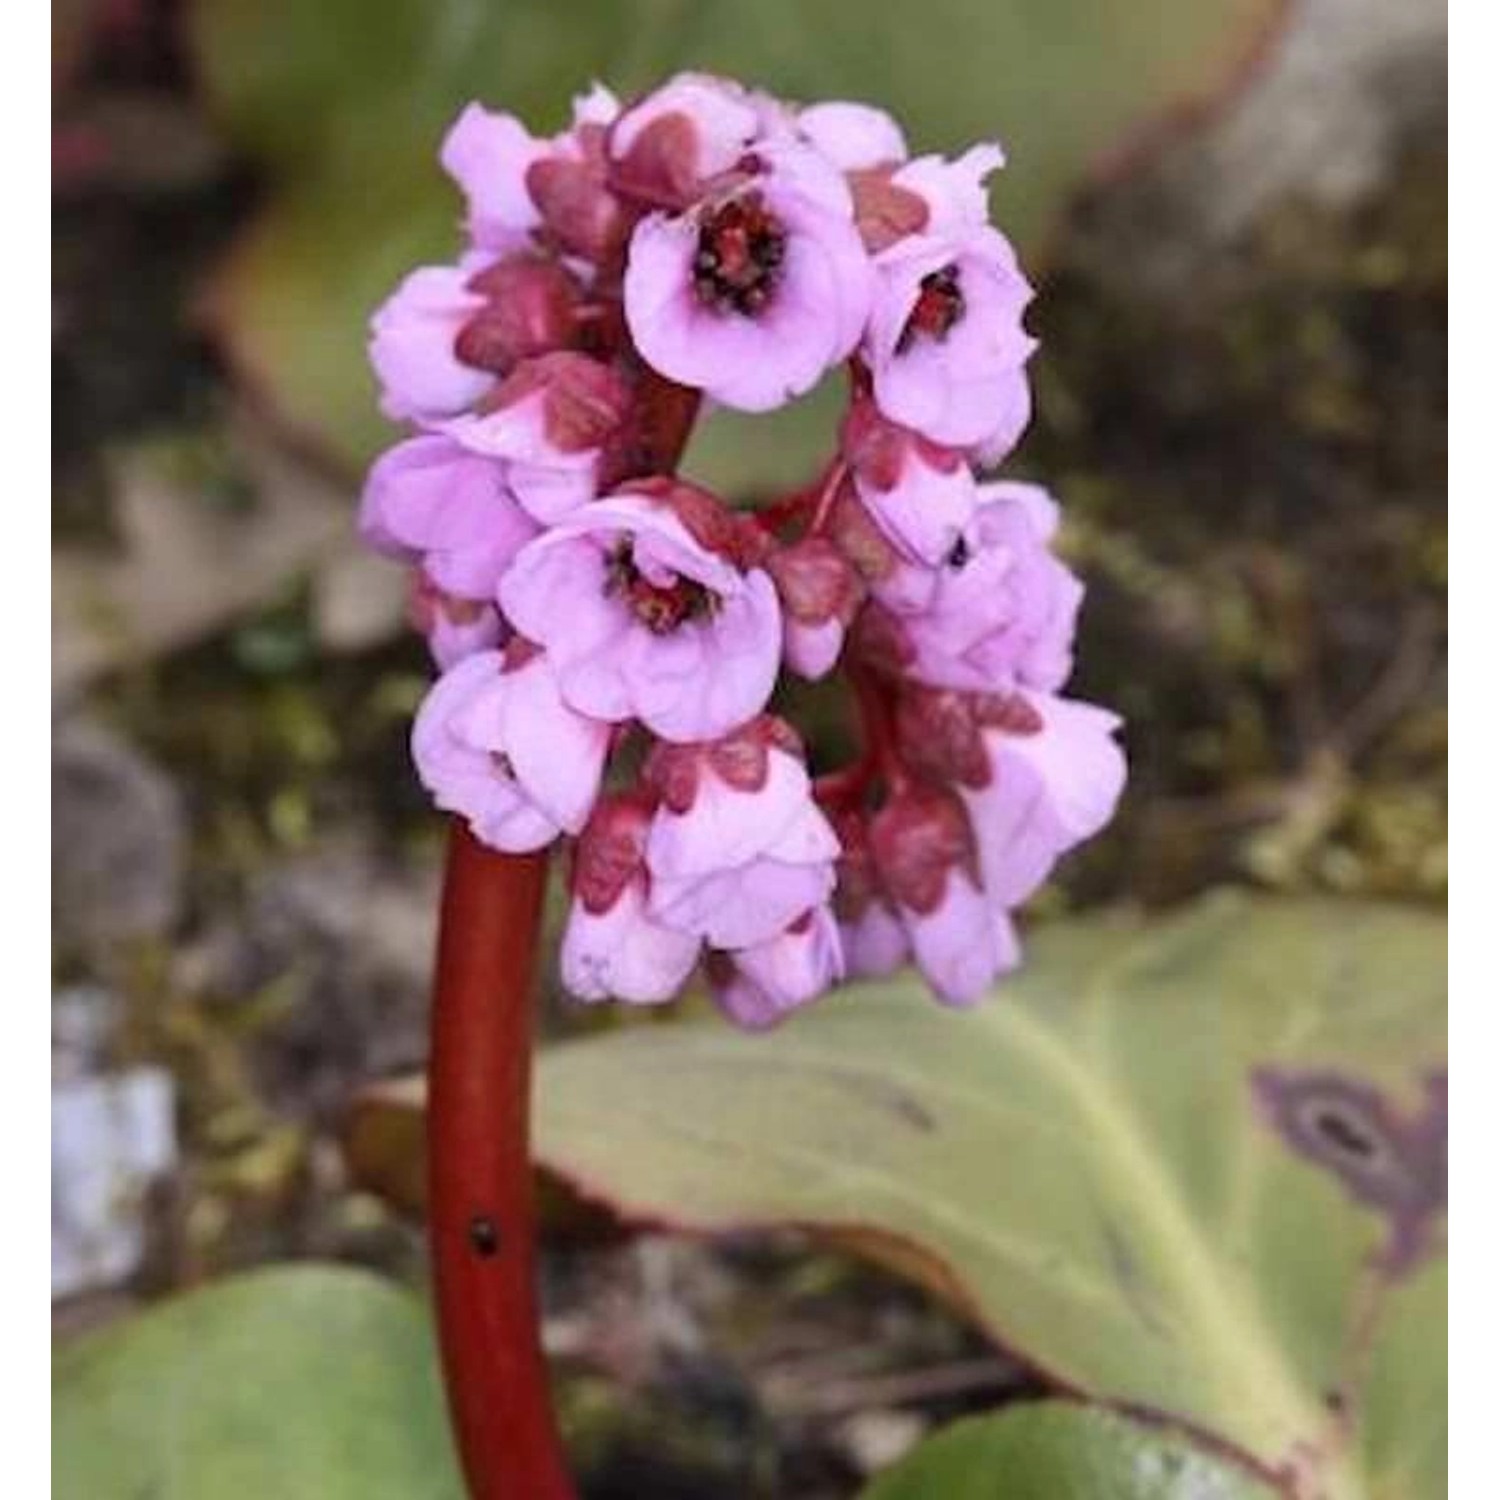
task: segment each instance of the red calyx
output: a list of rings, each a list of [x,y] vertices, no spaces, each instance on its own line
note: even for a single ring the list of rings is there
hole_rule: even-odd
[[[836,618],[846,625],[852,619],[863,597],[863,586],[853,567],[840,548],[826,536],[812,535],[773,550],[767,556],[765,566],[775,582],[784,607],[793,619],[803,624],[818,625]]]
[[[469,280],[469,289],[486,297],[487,305],[465,324],[455,342],[455,355],[466,364],[503,376],[520,361],[573,343],[577,329],[576,314],[584,293],[574,277],[560,264],[528,253],[498,261]]]
[[[687,115],[675,112],[660,116],[638,133],[628,153],[608,165],[608,183],[613,192],[653,207],[682,210],[698,196],[700,184],[697,167],[698,140],[696,127]]]
[[[899,694],[895,714],[896,734],[903,758],[916,770],[936,780],[957,782],[976,788],[989,784],[991,769],[978,722],[974,695],[908,683]]]
[[[851,650],[853,656],[883,676],[901,678],[916,656],[897,618],[889,611],[872,601],[858,615],[851,634]]]
[[[540,391],[544,393],[543,421],[547,440],[566,453],[602,447],[628,416],[632,395],[629,383],[614,367],[574,351],[554,351],[522,362],[480,406],[488,412],[512,405]]]
[[[884,417],[870,396],[862,394],[852,402],[840,430],[841,452],[863,482],[883,491],[896,487],[909,458],[915,456],[928,467],[942,473],[952,473],[965,462],[963,452],[939,444]]]
[[[542,646],[524,636],[514,635],[506,643],[502,650],[502,671],[509,672],[518,670],[542,653]]]
[[[911,435],[903,428],[882,417],[872,399],[860,396],[851,403],[840,427],[840,447],[844,457],[861,480],[880,490],[890,490],[899,483]]]
[[[706,744],[690,745],[656,742],[648,755],[641,771],[641,781],[672,813],[683,814],[690,810],[697,796],[699,779],[705,768],[730,787],[747,793],[761,790],[769,773],[769,754],[774,749],[803,759],[802,742],[790,725],[775,716],[764,713],[724,737]]]
[[[977,884],[977,861],[971,831],[963,808],[952,794],[931,786],[913,784],[896,793],[870,820],[868,834],[873,863],[883,887],[897,903],[923,915],[936,909],[944,897],[950,870],[961,867]]]
[[[974,695],[974,712],[977,722],[987,728],[995,728],[1008,735],[1023,736],[1039,733],[1046,727],[1042,716],[1029,700],[1019,693],[1004,694],[987,693]]]
[[[874,255],[902,239],[926,229],[930,215],[926,201],[919,195],[896,185],[892,180],[899,164],[891,164],[849,172],[846,176],[854,203],[855,222],[867,250]]]
[[[645,841],[653,809],[650,801],[642,795],[625,793],[602,796],[575,846],[570,886],[574,895],[591,914],[599,915],[611,909],[643,865]]]
[[[866,820],[863,814],[851,808],[841,808],[830,811],[829,816],[842,850],[836,864],[837,882],[832,900],[836,916],[843,922],[857,922],[873,901],[884,900],[868,842]]]
[[[544,158],[532,164],[526,174],[526,188],[543,221],[545,233],[564,251],[597,263],[611,262],[619,256],[636,216],[609,190],[605,127],[585,124],[574,133],[582,152],[582,159],[557,156]]]
[[[888,578],[901,562],[900,555],[863,505],[852,483],[846,482],[840,487],[830,510],[827,532],[864,579],[873,582]]]

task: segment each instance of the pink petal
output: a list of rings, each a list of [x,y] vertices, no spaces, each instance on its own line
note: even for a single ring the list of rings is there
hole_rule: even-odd
[[[797,127],[817,150],[843,171],[852,171],[905,160],[908,152],[904,135],[895,120],[884,111],[858,102],[830,101],[803,109],[797,115]]]
[[[672,1000],[698,960],[701,943],[697,937],[674,931],[652,920],[647,913],[642,879],[630,881],[613,906],[601,914],[590,913],[576,898],[571,907],[561,947],[561,978],[568,992],[586,1002],[613,998],[642,1005]]]

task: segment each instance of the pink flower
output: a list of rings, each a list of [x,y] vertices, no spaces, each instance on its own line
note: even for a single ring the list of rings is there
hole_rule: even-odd
[[[864,345],[877,403],[885,416],[944,445],[976,449],[986,462],[997,462],[1013,447],[1030,417],[1030,395],[1024,365],[1036,345],[1021,325],[1022,313],[1033,295],[1005,238],[987,225],[974,225],[950,234],[920,234],[904,240],[876,258],[878,282]]]
[[[635,1003],[660,1003],[676,995],[697,962],[702,940],[655,922],[648,910],[649,881],[643,852],[652,812],[639,798],[620,796],[601,799],[577,846],[572,877],[573,898],[562,943],[561,972],[564,988],[581,1000],[596,1001],[611,997]]]
[[[578,711],[613,723],[636,718],[665,740],[695,741],[715,738],[746,722],[765,706],[775,680],[781,639],[780,611],[770,577],[736,551],[742,532],[731,513],[716,498],[679,481],[644,481],[578,510],[523,549],[499,586],[502,609],[519,631],[547,646],[565,700]]]
[[[446,593],[419,567],[413,576],[408,612],[413,627],[425,637],[434,663],[444,671],[477,652],[487,651],[501,644],[508,633],[498,609],[491,603]]]
[[[1019,960],[1011,910],[1047,879],[1059,857],[1109,820],[1126,776],[1113,715],[1057,696],[1070,673],[1081,585],[1054,552],[1057,506],[1029,484],[979,484],[975,469],[1005,457],[1029,421],[1027,282],[1006,239],[989,225],[988,179],[1004,160],[998,145],[914,158],[893,117],[855,100],[791,104],[710,74],[683,72],[623,107],[597,85],[557,136],[534,136],[519,119],[469,104],[443,140],[442,163],[465,196],[468,251],[455,265],[421,267],[373,315],[370,349],[387,414],[422,430],[382,456],[366,479],[359,524],[368,545],[413,567],[412,613],[442,671],[412,728],[417,771],[435,799],[497,848],[519,851],[576,839],[561,960],[564,983],[584,1000],[667,1001],[701,965],[720,1010],[745,1028],[768,1027],[845,976],[886,974],[912,957],[944,1002],[968,1005]],[[821,479],[747,513],[674,475],[700,406],[764,413],[800,396],[847,360],[848,411]],[[780,672],[823,679],[846,660],[860,725],[858,758],[813,781],[794,730],[767,712]]]
[[[829,101],[804,108],[797,113],[796,126],[800,134],[817,150],[842,171],[865,170],[905,161],[908,153],[904,134],[895,120],[883,110],[858,102]]]
[[[732,169],[762,132],[764,115],[754,96],[739,84],[702,73],[681,73],[625,110],[610,130],[608,149],[613,166],[612,181],[635,198],[673,208],[684,207],[696,197],[706,181]]]
[[[631,333],[645,361],[672,380],[702,390],[722,404],[744,411],[768,411],[809,390],[828,368],[848,357],[860,338],[871,302],[870,264],[853,222],[853,202],[841,175],[812,150],[789,143],[762,146],[732,178],[680,214],[648,214],[633,231],[624,283],[625,312]]]
[[[804,913],[777,936],[729,954],[714,954],[707,968],[715,1001],[727,1017],[746,1030],[764,1030],[780,1022],[788,1013],[816,998],[844,978],[844,964],[837,924],[825,906]]]
[[[831,671],[842,651],[846,629],[863,598],[863,588],[856,573],[839,548],[827,537],[812,535],[770,551],[765,565],[775,582],[782,606],[784,626],[783,656],[790,668],[810,680],[816,680]]]
[[[976,836],[985,893],[991,901],[1010,908],[1022,903],[1043,884],[1062,855],[1101,830],[1112,818],[1126,779],[1126,761],[1115,737],[1122,721],[1115,714],[1083,702],[1037,694],[1021,694],[1004,712],[978,715],[988,774],[978,785],[956,784]]]
[[[740,949],[770,940],[803,913],[824,903],[833,889],[838,840],[811,798],[809,779],[794,734],[780,721],[764,717],[709,745],[655,747],[642,774],[662,799],[647,839],[646,854],[651,876],[650,910],[657,919],[676,929],[697,933],[717,949]]]
[[[422,267],[408,275],[372,318],[369,355],[382,389],[381,410],[390,419],[426,421],[452,415],[474,402],[492,384],[492,376],[461,361],[454,348],[464,325],[485,306],[485,297],[469,288],[470,278],[483,268],[483,258],[468,257],[457,266]]]
[[[496,390],[481,411],[440,424],[441,430],[469,451],[503,461],[506,481],[521,504],[540,522],[553,523],[595,497],[601,452],[621,426],[629,409],[630,391],[624,377],[611,367],[579,353],[560,351],[523,362]]]
[[[842,449],[851,466],[858,495],[879,527],[906,558],[931,568],[950,558],[963,543],[979,502],[979,488],[961,452],[940,446],[883,418],[872,401],[859,401],[850,410],[841,435]]]
[[[471,240],[479,247],[504,251],[513,249],[543,224],[543,214],[535,194],[533,169],[544,162],[582,162],[594,133],[599,137],[618,112],[618,103],[608,90],[596,83],[590,93],[575,100],[572,129],[548,141],[533,136],[517,118],[469,103],[450,129],[441,147],[441,163],[464,193],[468,203],[467,227]]]
[[[1014,907],[1031,895],[1049,875],[1059,857],[1103,828],[1111,818],[1125,782],[1127,765],[1115,737],[1121,722],[1113,713],[1078,701],[1032,692],[974,694],[906,685],[897,708],[897,738],[908,764],[935,781],[950,784],[964,804],[977,844],[978,865],[987,899],[1001,907]]]
[[[1014,968],[1019,962],[1019,949],[1013,927],[980,884],[974,842],[963,809],[952,795],[934,788],[906,788],[894,794],[869,822],[869,842],[875,869],[904,926],[916,963],[939,998],[950,1005],[968,1005],[979,999],[997,976]]]
[[[1017,685],[1055,692],[1070,676],[1076,619],[1084,587],[1049,548],[1057,526],[1057,505],[1041,488],[1023,483],[997,482],[980,487],[983,500],[966,538],[934,577],[932,590],[915,612],[901,612],[893,625],[904,643],[902,670],[924,683],[974,692],[1005,691]],[[877,586],[877,597],[889,597]]]
[[[464,816],[477,838],[499,850],[518,852],[542,848],[563,831],[575,833],[583,828],[597,794],[609,739],[609,728],[569,709],[561,700],[549,661],[525,642],[513,642],[506,652],[486,651],[467,657],[438,680],[423,703],[413,728],[412,747],[418,773],[439,807]]]
[[[443,436],[421,436],[396,444],[375,463],[369,474],[362,499],[359,524],[362,537],[376,551],[408,562],[421,562],[431,584],[444,593],[466,599],[491,601],[501,575],[522,546],[540,530],[510,493],[500,464],[473,455]]]

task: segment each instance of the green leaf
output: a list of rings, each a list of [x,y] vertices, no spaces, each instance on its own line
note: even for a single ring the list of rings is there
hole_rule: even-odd
[[[361,1500],[461,1500],[463,1493],[449,1446],[431,1339],[420,1306],[409,1296],[369,1273],[344,1268],[303,1266],[259,1271],[179,1298],[61,1350],[54,1359],[53,1494],[59,1500]]]
[[[943,1291],[1001,1342],[1069,1388],[1096,1399],[1163,1413],[1228,1443],[1268,1467],[1315,1466],[1326,1496],[1421,1500],[1443,1493],[1446,1275],[1441,1240],[1445,1189],[1444,922],[1420,911],[1314,901],[1282,904],[1225,897],[1159,925],[1101,922],[1040,932],[1023,974],[971,1013],[943,1011],[912,978],[832,996],[768,1037],[744,1037],[719,1024],[635,1028],[558,1049],[542,1060],[538,1129],[540,1159],[574,1185],[629,1217],[704,1231],[793,1223],[886,1260]]]
[[[960,1420],[928,1440],[863,1491],[862,1500],[1105,1500],[1271,1500],[1277,1492],[1237,1467],[1164,1430],[1095,1409],[1059,1402],[1013,1406],[1001,1414]]]
[[[994,194],[999,221],[1034,252],[1075,190],[1097,167],[1145,141],[1150,127],[1224,91],[1281,10],[1279,0],[1160,0],[1147,17],[1129,0],[906,0],[876,6],[853,0],[488,0],[319,0],[194,0],[191,31],[201,78],[230,136],[268,167],[274,193],[268,213],[237,250],[214,299],[214,316],[243,371],[270,397],[285,420],[347,462],[364,461],[391,434],[379,418],[364,361],[365,320],[404,271],[423,258],[454,258],[459,203],[438,169],[435,152],[445,126],[472,97],[523,115],[537,130],[558,128],[570,97],[597,75],[627,95],[684,66],[720,70],[795,97],[864,97],[898,113],[918,150],[955,150],[976,139],[1001,137],[1012,159]],[[763,423],[750,443],[730,432],[709,438],[701,475],[750,487],[808,479],[828,430],[794,417],[770,444]]]

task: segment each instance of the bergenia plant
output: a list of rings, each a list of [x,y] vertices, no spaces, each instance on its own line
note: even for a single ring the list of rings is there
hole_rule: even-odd
[[[1029,420],[1027,283],[1008,240],[988,220],[987,180],[1004,158],[987,143],[953,158],[912,155],[896,121],[863,103],[795,105],[719,78],[685,73],[625,105],[600,86],[575,102],[571,127],[548,139],[473,103],[449,130],[440,159],[466,201],[464,242],[452,264],[415,269],[373,317],[371,351],[385,413],[412,429],[370,471],[360,523],[370,545],[413,567],[412,614],[441,673],[417,714],[412,741],[418,775],[456,822],[444,906],[430,1088],[430,1196],[443,1353],[464,1464],[473,1493],[546,1499],[571,1493],[551,1425],[535,1331],[526,1139],[530,1004],[546,850],[565,849],[569,905],[561,953],[562,983],[579,1001],[661,1005],[700,976],[728,1021],[752,1031],[776,1025],[841,982],[915,963],[942,1004],[972,1006],[1022,960],[1013,916],[1066,852],[1108,822],[1126,776],[1113,713],[1065,696],[1082,585],[1057,554],[1058,506],[1037,486],[995,477]],[[678,473],[694,418],[715,406],[762,414],[797,399],[842,366],[848,398],[822,470],[802,489],[752,507]],[[847,765],[817,765],[777,693],[787,677],[847,682],[861,749]]]

